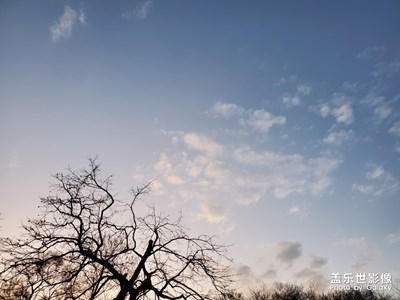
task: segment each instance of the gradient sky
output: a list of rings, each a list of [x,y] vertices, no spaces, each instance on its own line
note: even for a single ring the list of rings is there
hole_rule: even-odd
[[[232,245],[229,250],[241,283],[315,280],[324,285],[328,284],[331,272],[388,272],[400,278],[400,181],[400,3],[396,1],[147,1],[58,1],[0,1],[0,185],[1,236],[16,235],[21,222],[38,214],[39,197],[47,195],[51,175],[67,167],[80,168],[87,165],[87,157],[99,155],[105,174],[115,173],[114,191],[124,198],[130,188],[156,178],[150,198],[159,209],[172,213],[181,209],[186,222],[193,232],[218,234],[221,241]]]

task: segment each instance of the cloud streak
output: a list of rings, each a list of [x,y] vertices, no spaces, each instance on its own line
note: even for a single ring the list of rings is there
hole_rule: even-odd
[[[85,14],[81,9],[79,12],[71,8],[70,6],[66,5],[64,9],[64,12],[54,24],[50,27],[50,31],[53,42],[57,42],[63,39],[69,39],[72,35],[72,31],[76,24],[80,23],[81,24],[85,24]]]
[[[133,17],[138,20],[140,21],[145,19],[147,17],[151,10],[153,6],[153,2],[152,0],[148,0],[143,2],[132,10],[132,11],[124,13],[122,15],[123,18],[129,18]]]

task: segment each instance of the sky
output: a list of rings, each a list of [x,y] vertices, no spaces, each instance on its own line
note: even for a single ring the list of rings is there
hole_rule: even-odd
[[[127,200],[129,188],[154,180],[148,201],[153,201],[158,209],[173,215],[180,210],[191,233],[216,234],[221,242],[228,244],[233,270],[241,286],[278,281],[306,283],[311,280],[324,287],[329,285],[332,273],[388,273],[400,279],[400,85],[399,1],[188,1],[134,0],[109,2],[103,1],[0,1],[0,236],[17,236],[22,223],[38,214],[39,198],[48,195],[52,175],[70,166],[76,169],[86,167],[89,157],[99,156],[104,174],[115,174],[114,191]]]

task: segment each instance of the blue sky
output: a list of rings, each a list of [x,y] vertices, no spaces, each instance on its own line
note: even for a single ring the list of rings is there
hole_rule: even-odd
[[[181,210],[192,231],[218,234],[221,241],[231,244],[232,268],[243,285],[256,282],[290,281],[305,282],[313,280],[327,286],[331,272],[389,272],[394,277],[400,277],[399,251],[400,247],[399,197],[400,193],[400,42],[398,34],[400,4],[396,1],[295,1],[148,1],[85,1],[1,1],[0,6],[0,203],[2,236],[17,234],[20,223],[38,213],[39,196],[47,196],[51,175],[70,165],[75,168],[84,167],[88,156],[99,155],[105,173],[115,173],[116,179],[115,190],[125,197],[129,188],[156,178],[150,198],[161,209],[172,213]]]

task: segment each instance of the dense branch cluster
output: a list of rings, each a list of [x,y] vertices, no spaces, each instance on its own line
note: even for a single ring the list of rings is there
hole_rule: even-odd
[[[180,219],[174,220],[156,212],[154,208],[150,207],[148,213],[141,217],[136,214],[135,204],[140,197],[149,191],[150,183],[132,191],[132,199],[129,203],[118,201],[111,191],[112,177],[101,179],[99,165],[93,158],[88,169],[76,172],[69,169],[67,174],[56,174],[52,195],[41,199],[43,212],[39,218],[30,220],[23,226],[24,234],[19,240],[1,239],[0,246],[1,260],[0,269],[1,299],[100,299],[131,300],[152,298],[172,300],[185,299],[200,300],[213,298],[218,294],[226,294],[231,280],[226,267],[226,247],[216,244],[211,236],[189,237]]]

